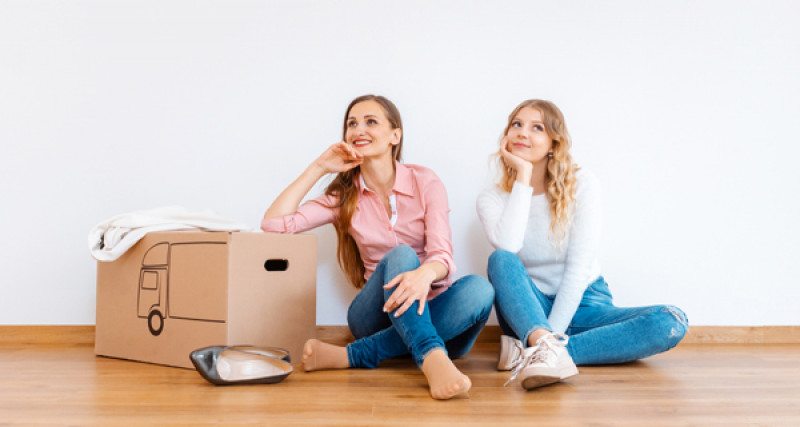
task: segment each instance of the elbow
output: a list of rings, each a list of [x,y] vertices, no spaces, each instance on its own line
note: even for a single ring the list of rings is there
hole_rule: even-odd
[[[271,219],[269,218],[265,215],[260,224],[260,229],[265,232],[269,232],[273,231],[271,226],[270,228],[270,225]]]
[[[512,253],[517,254],[522,249],[522,245],[520,242],[519,244],[514,243],[512,244],[501,245],[497,247],[500,249],[502,249]]]
[[[284,220],[282,217],[272,218],[268,218],[265,216],[260,225],[260,227],[263,232],[282,233],[287,233],[287,228]]]
[[[516,254],[522,249],[522,242],[508,239],[509,240],[503,239],[490,239],[493,246],[497,249],[502,249],[502,250]]]
[[[486,236],[492,246],[496,249],[501,249],[516,254],[523,248],[523,236],[518,235],[519,233],[506,232],[505,230],[496,230],[486,229]]]

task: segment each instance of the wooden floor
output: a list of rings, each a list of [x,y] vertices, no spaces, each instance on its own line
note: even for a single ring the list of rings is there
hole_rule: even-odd
[[[558,384],[527,393],[516,384],[502,387],[508,373],[495,372],[497,343],[481,343],[457,365],[472,378],[473,385],[468,398],[445,401],[430,400],[424,378],[409,359],[389,361],[376,370],[348,370],[305,373],[298,370],[280,384],[218,387],[206,383],[195,371],[93,356],[92,345],[17,345],[0,343],[0,425],[167,425],[233,424],[372,425],[470,424],[489,425],[663,425],[775,425],[800,426],[800,344],[683,344],[667,353],[633,363],[607,367],[580,367],[580,375]]]

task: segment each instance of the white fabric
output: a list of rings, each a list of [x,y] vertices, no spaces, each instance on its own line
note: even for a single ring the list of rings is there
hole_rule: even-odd
[[[119,215],[106,220],[97,225],[89,232],[88,243],[92,256],[99,261],[112,261],[118,258],[149,232],[194,229],[216,231],[259,231],[252,227],[222,218],[209,211],[191,212],[180,206],[169,206],[148,210],[140,211]]]
[[[397,211],[396,196],[393,191],[389,193],[389,198],[391,213],[390,223],[393,228],[396,224],[397,218]],[[376,193],[368,187],[363,179],[363,175],[359,174],[360,181],[363,188],[371,192]]]
[[[601,205],[599,184],[591,173],[582,169],[577,172],[576,202],[573,221],[561,248],[555,247],[549,238],[550,217],[549,202],[545,194],[533,196],[533,187],[518,182],[514,183],[511,193],[507,193],[494,186],[485,189],[478,197],[477,210],[489,241],[496,248],[503,249],[518,255],[535,285],[546,295],[556,295],[548,320],[554,333],[564,333],[572,320],[587,287],[601,275],[597,254],[601,229]]]
[[[390,223],[392,227],[394,227],[396,223],[397,219],[397,211],[396,196],[393,192],[389,197],[390,206],[392,217],[391,215]]]

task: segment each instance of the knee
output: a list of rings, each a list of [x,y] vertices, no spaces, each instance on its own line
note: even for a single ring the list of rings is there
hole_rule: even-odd
[[[398,265],[407,266],[408,269],[414,269],[418,267],[420,262],[416,252],[409,245],[397,245],[386,253],[380,261],[385,265]]]
[[[512,262],[514,258],[518,259],[517,255],[506,250],[501,249],[497,249],[490,255],[489,260],[489,266],[497,265],[501,265],[510,262]]]
[[[677,307],[669,305],[656,306],[651,314],[652,327],[650,336],[660,344],[665,350],[676,346],[683,338],[688,330],[688,321],[687,317],[683,311]]]
[[[408,245],[403,244],[394,247],[386,253],[385,258],[400,259],[415,257],[417,256],[415,251]]]
[[[487,279],[479,275],[469,275],[459,279],[465,282],[464,284],[468,291],[467,293],[470,297],[472,303],[471,305],[482,312],[486,312],[487,318],[493,306],[495,295],[495,289]]]
[[[524,270],[524,266],[518,256],[511,252],[501,249],[497,249],[491,254],[489,258],[487,271],[489,279],[492,285],[497,286],[497,282],[503,272],[507,271],[510,269],[518,269],[520,268]]]

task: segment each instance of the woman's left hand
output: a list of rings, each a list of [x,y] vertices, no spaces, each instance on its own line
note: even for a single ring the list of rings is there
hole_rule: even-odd
[[[418,268],[398,275],[385,285],[383,289],[389,289],[396,286],[397,287],[386,302],[383,308],[384,312],[390,312],[397,309],[393,316],[398,317],[408,310],[415,301],[419,301],[418,316],[423,314],[428,295],[431,289],[431,285],[436,278],[436,271],[426,265],[423,265]]]

